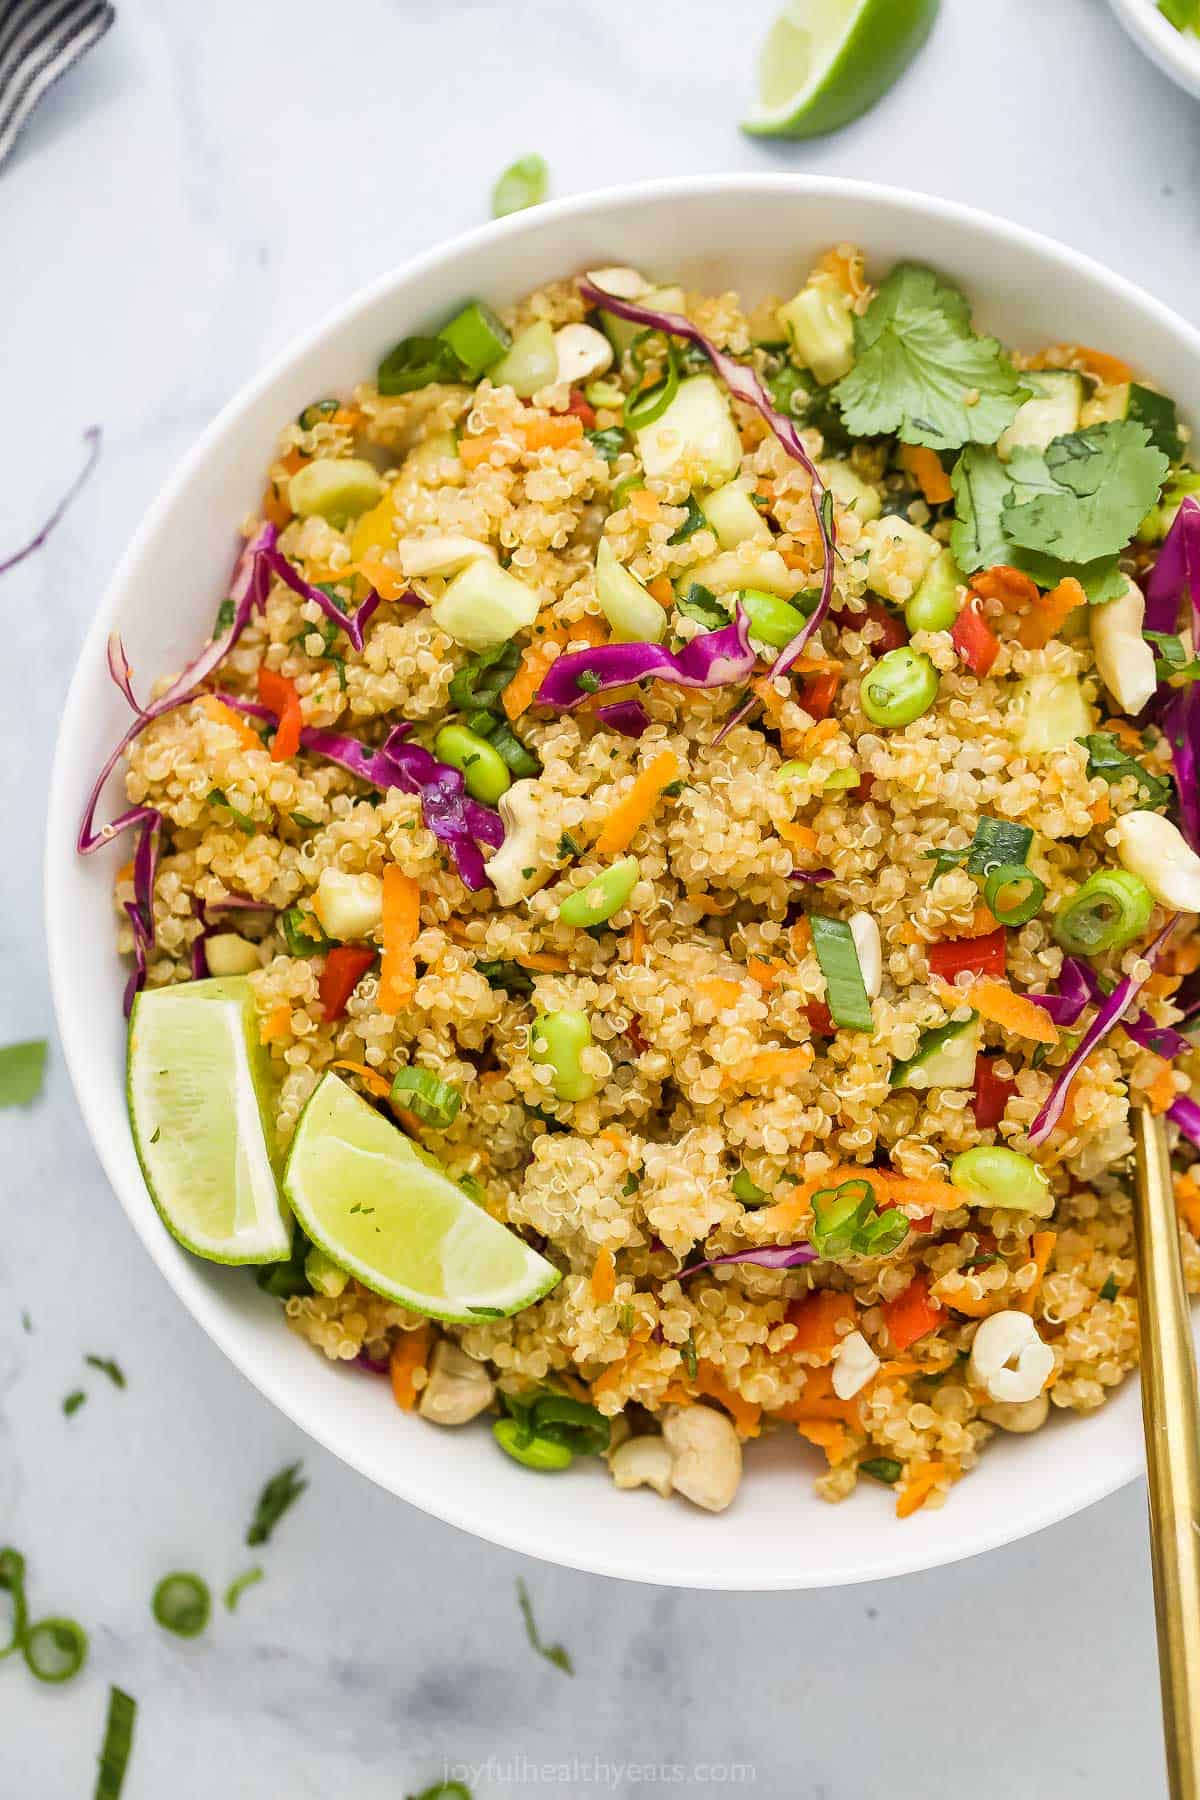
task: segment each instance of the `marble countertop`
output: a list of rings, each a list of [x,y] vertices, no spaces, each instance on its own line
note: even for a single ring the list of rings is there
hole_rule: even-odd
[[[0,1538],[27,1553],[35,1612],[72,1612],[92,1629],[86,1674],[62,1690],[34,1685],[17,1663],[0,1664],[0,1793],[24,1800],[89,1796],[110,1680],[141,1703],[126,1800],[268,1800],[353,1793],[356,1800],[401,1800],[453,1770],[480,1800],[744,1788],[771,1800],[862,1800],[881,1794],[937,1800],[1092,1800],[1164,1793],[1143,1494],[1137,1487],[1028,1542],[957,1567],[874,1587],[791,1595],[694,1594],[636,1588],[532,1563],[464,1537],[373,1489],[302,1438],[249,1388],[181,1310],[135,1241],[99,1173],[56,1052],[39,1109],[0,1114]],[[259,3],[122,0],[116,29],[47,99],[0,180],[0,243],[5,245],[1,549],[23,540],[63,486],[91,422],[105,429],[99,468],[45,551],[5,578],[5,650],[20,687],[0,721],[7,804],[0,884],[0,1042],[52,1031],[37,891],[49,749],[79,639],[122,546],[166,473],[229,394],[300,328],[381,269],[483,218],[493,175],[517,153],[543,150],[559,194],[657,173],[802,168],[884,179],[980,204],[1089,250],[1196,317],[1200,110],[1137,55],[1100,0],[946,0],[937,34],[910,76],[865,121],[821,144],[767,144],[738,135],[752,51],[775,0],[521,0],[360,0]],[[311,1486],[261,1557],[268,1577],[193,1645],[168,1638],[150,1622],[147,1597],[164,1570],[195,1567],[218,1591],[249,1562],[241,1538],[264,1475],[300,1456]],[[514,1593],[526,1579],[543,1633],[575,1656],[571,1681],[527,1647]],[[88,1351],[117,1357],[129,1375],[123,1393],[81,1363]],[[78,1385],[88,1403],[67,1419],[60,1400]]]

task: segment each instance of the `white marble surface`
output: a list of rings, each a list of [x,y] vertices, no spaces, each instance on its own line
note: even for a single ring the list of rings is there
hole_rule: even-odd
[[[0,1116],[0,1537],[27,1552],[35,1610],[74,1612],[93,1631],[87,1674],[64,1690],[36,1687],[12,1661],[0,1666],[0,1794],[11,1800],[71,1800],[91,1793],[108,1681],[128,1686],[142,1704],[126,1800],[400,1799],[438,1778],[445,1760],[490,1765],[471,1779],[477,1800],[744,1787],[774,1797],[1070,1800],[1163,1793],[1143,1493],[1133,1489],[1034,1540],[969,1564],[875,1588],[759,1597],[653,1592],[532,1564],[454,1533],[373,1489],[309,1445],[251,1391],[179,1309],[134,1240],[98,1171],[56,1055],[40,1109]],[[981,204],[1088,249],[1196,316],[1200,110],[1138,57],[1099,0],[946,0],[935,40],[902,86],[859,126],[816,146],[751,143],[734,128],[771,0],[440,0],[258,0],[122,0],[117,29],[48,99],[0,181],[3,550],[35,524],[75,463],[84,426],[102,422],[105,448],[97,474],[44,553],[2,581],[11,699],[1,720],[6,853],[0,871],[0,1041],[50,1031],[37,879],[49,746],[78,640],[117,555],[163,475],[227,396],[298,329],[379,270],[483,217],[491,178],[517,152],[544,150],[559,194],[663,172],[800,167],[887,179]],[[240,1541],[263,1475],[301,1454],[312,1485],[263,1557],[268,1579],[193,1646],[164,1637],[147,1616],[152,1584],[170,1567],[196,1567],[218,1588],[249,1561]],[[570,1682],[527,1649],[513,1593],[526,1577],[545,1633],[570,1645],[578,1671]],[[80,1366],[86,1351],[118,1356],[130,1378],[124,1394]],[[88,1405],[66,1420],[59,1402],[86,1374]],[[731,1762],[752,1765],[739,1783],[719,1778]],[[576,1773],[537,1767],[576,1756]]]

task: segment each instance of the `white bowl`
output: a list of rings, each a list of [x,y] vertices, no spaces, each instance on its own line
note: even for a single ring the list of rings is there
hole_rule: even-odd
[[[1110,0],[1111,7],[1123,27],[1143,52],[1175,83],[1200,99],[1200,41],[1177,30],[1159,10],[1154,0]]]
[[[645,1492],[619,1493],[595,1464],[551,1479],[526,1472],[497,1452],[488,1430],[443,1431],[397,1413],[385,1382],[328,1363],[292,1333],[248,1276],[192,1259],[168,1237],[146,1194],[129,1135],[124,1099],[121,994],[126,972],[115,953],[110,881],[126,845],[80,860],[72,851],[80,809],[94,773],[128,716],[105,671],[105,635],[119,625],[138,673],[175,670],[205,640],[232,563],[236,523],[255,505],[279,426],[320,393],[351,388],[399,336],[434,326],[474,294],[502,303],[560,274],[623,262],[703,287],[791,291],[822,247],[848,238],[864,246],[876,271],[903,257],[929,260],[964,283],[984,327],[1027,349],[1069,337],[1131,358],[1200,418],[1200,334],[1139,289],[1063,246],[962,206],[872,185],[770,174],[671,180],[560,201],[479,229],[373,284],[288,350],[220,414],[151,506],[100,606],[69,691],[53,774],[45,877],[49,956],[60,1034],[83,1112],[105,1170],[142,1242],[183,1303],[246,1376],[314,1439],[388,1490],[449,1522],[527,1554],[606,1574],[680,1586],[749,1589],[824,1586],[888,1576],[962,1558],[1025,1535],[1091,1504],[1134,1477],[1141,1459],[1136,1383],[1092,1417],[1060,1419],[1032,1438],[998,1440],[942,1509],[897,1522],[889,1492],[868,1484],[848,1503],[830,1507],[811,1492],[821,1457],[789,1433],[752,1450],[734,1509],[716,1518]]]

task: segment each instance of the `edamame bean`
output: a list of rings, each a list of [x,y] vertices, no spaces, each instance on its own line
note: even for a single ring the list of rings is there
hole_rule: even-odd
[[[748,617],[751,638],[777,648],[783,648],[804,628],[804,615],[794,606],[772,593],[753,588],[740,591],[738,598]]]
[[[512,779],[509,769],[497,750],[485,739],[461,725],[447,725],[436,734],[434,749],[439,759],[462,772],[467,793],[482,803],[494,805],[511,785]]]
[[[493,1423],[493,1434],[500,1447],[511,1457],[525,1467],[542,1472],[555,1472],[567,1468],[573,1460],[573,1453],[566,1445],[545,1438],[529,1437],[518,1420],[511,1418],[504,1418]]]
[[[951,1183],[964,1191],[972,1205],[1016,1210],[1044,1217],[1052,1214],[1054,1203],[1047,1176],[1029,1157],[1003,1146],[981,1146],[960,1154],[951,1165]]]
[[[581,1053],[593,1043],[588,1016],[580,1010],[564,1009],[545,1014],[535,1020],[530,1037],[530,1058],[533,1063],[550,1067],[553,1073],[553,1091],[558,1099],[570,1102],[586,1100],[595,1092],[596,1080],[581,1067]]]
[[[558,918],[571,927],[586,928],[605,922],[626,904],[640,874],[638,859],[629,855],[594,876],[582,887],[568,896],[559,907]]]
[[[925,713],[935,701],[939,686],[938,673],[930,658],[906,645],[890,651],[881,657],[863,680],[860,693],[862,709],[873,723],[882,727],[905,727]]]
[[[811,774],[811,764],[801,760],[793,760],[782,764],[775,777],[775,785],[783,789],[792,782],[807,781]],[[822,784],[824,791],[834,792],[847,790],[859,786],[861,779],[859,772],[848,768],[832,771]]]

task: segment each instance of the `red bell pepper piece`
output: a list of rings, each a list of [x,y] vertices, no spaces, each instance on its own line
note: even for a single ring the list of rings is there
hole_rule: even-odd
[[[804,1007],[812,1035],[823,1037],[832,1037],[836,1035],[836,1026],[826,1002],[822,1000],[812,1000]]]
[[[581,391],[573,388],[570,393],[567,411],[581,419],[586,430],[592,430],[596,424],[596,413]]]
[[[909,642],[909,634],[904,622],[879,600],[867,599],[864,610],[852,612],[846,609],[838,609],[831,612],[832,619],[841,628],[858,631],[869,621],[880,629],[873,635],[867,649],[872,656],[878,657]]]
[[[258,695],[260,702],[276,714],[278,723],[270,751],[271,761],[284,762],[294,756],[300,747],[302,715],[299,695],[293,680],[261,666],[258,672]]]
[[[799,696],[799,704],[815,719],[820,720],[829,716],[840,685],[840,675],[838,671],[823,671],[805,678]]]
[[[956,652],[962,661],[979,677],[986,676],[992,666],[999,651],[1000,642],[982,616],[980,597],[972,595],[959,613],[951,630],[951,638]]]
[[[337,946],[328,952],[323,970],[318,981],[318,990],[327,1023],[344,1016],[348,999],[361,978],[376,960],[376,950],[363,946]]]
[[[946,1309],[929,1298],[929,1277],[923,1273],[915,1277],[897,1298],[883,1304],[881,1310],[892,1348],[900,1354],[919,1339],[935,1329],[946,1316]]]
[[[1003,1117],[1009,1097],[1016,1089],[1015,1080],[1001,1077],[995,1073],[996,1057],[979,1055],[975,1063],[973,1108],[977,1126],[981,1129],[988,1129],[997,1125]]]
[[[1002,980],[1006,972],[1006,927],[998,926],[994,932],[974,938],[942,941],[928,946],[927,957],[931,973],[951,984],[959,974],[965,971]]]

